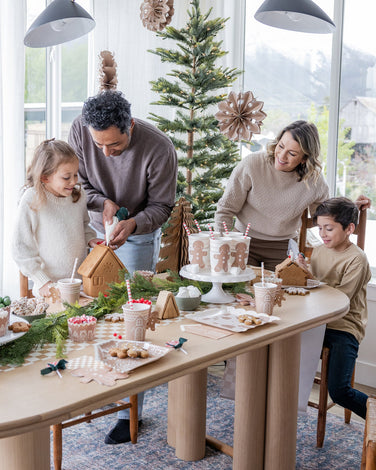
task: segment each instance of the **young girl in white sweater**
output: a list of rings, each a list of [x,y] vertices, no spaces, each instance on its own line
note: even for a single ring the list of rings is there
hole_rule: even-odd
[[[72,148],[65,142],[53,139],[42,142],[36,149],[30,166],[27,171],[27,180],[24,192],[20,201],[16,217],[14,234],[12,246],[12,254],[21,272],[34,282],[33,294],[37,296],[48,296],[50,284],[60,279],[70,277],[76,257],[80,266],[87,254],[88,247],[94,247],[98,241],[95,231],[90,227],[85,194],[77,184],[79,161]]]

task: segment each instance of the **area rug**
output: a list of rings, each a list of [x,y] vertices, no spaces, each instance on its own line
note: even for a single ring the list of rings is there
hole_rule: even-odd
[[[177,469],[228,470],[232,469],[232,458],[207,447],[205,459],[197,462],[184,462],[175,457],[174,449],[168,446],[166,439],[167,421],[167,384],[149,390],[146,395],[140,432],[136,446],[129,443],[115,446],[104,445],[104,436],[117,420],[114,414],[63,430],[63,470],[168,470]],[[316,411],[310,409],[305,416],[299,416],[298,423],[297,456],[296,470],[358,470],[360,466],[364,425],[352,421],[348,426],[338,417],[328,414],[325,441],[323,449],[315,449],[316,427]],[[210,434],[232,446],[234,406],[233,402],[219,397],[221,381],[220,377],[208,375],[207,434]],[[54,467],[51,454],[51,469]]]

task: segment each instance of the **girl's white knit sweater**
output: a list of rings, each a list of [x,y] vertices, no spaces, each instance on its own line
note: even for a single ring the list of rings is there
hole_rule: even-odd
[[[40,287],[49,281],[55,282],[60,279],[70,277],[73,269],[75,258],[78,258],[78,267],[87,255],[88,242],[96,237],[96,233],[89,225],[89,218],[86,206],[86,198],[83,190],[79,201],[73,203],[72,197],[57,197],[45,190],[47,201],[36,210],[31,208],[35,195],[35,188],[28,188],[24,193],[19,204],[15,222],[12,250],[13,257],[21,272],[34,282],[33,292],[37,293]]]

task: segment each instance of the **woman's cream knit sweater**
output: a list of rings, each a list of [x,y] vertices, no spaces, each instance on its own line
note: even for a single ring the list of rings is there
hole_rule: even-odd
[[[298,173],[278,171],[265,153],[255,153],[243,159],[232,172],[224,193],[218,203],[215,218],[216,230],[223,230],[223,221],[225,221],[228,227],[232,227],[235,216],[235,230],[244,232],[248,223],[251,223],[249,235],[258,239],[271,240],[282,240],[296,237],[303,211],[309,206],[311,215],[318,204],[329,197],[328,187],[321,173],[315,184],[312,180],[298,182]]]

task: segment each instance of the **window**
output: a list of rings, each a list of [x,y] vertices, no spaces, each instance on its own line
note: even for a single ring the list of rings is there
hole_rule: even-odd
[[[88,35],[76,40],[57,46],[46,48],[25,48],[25,156],[26,168],[32,157],[35,147],[45,139],[54,137],[66,140],[72,120],[81,112],[83,101],[87,98],[88,68]],[[27,29],[46,6],[46,0],[27,0]],[[89,12],[90,0],[80,0],[80,5]]]
[[[332,65],[337,58],[332,56],[332,35],[298,33],[270,27],[257,22],[253,16],[261,2],[254,0],[247,0],[247,14],[246,25],[244,90],[251,90],[258,100],[264,101],[264,110],[267,114],[261,133],[252,137],[252,145],[243,145],[242,155],[265,148],[268,141],[275,137],[276,133],[287,124],[297,119],[305,119],[315,122],[319,130],[324,170],[326,175],[328,152],[329,109],[334,109],[334,97],[330,95],[330,77]],[[331,188],[331,193],[355,199],[363,193],[372,199],[372,209],[368,211],[366,250],[374,278],[376,276],[376,248],[372,242],[376,236],[376,55],[374,45],[369,39],[373,31],[372,22],[376,15],[376,5],[374,0],[364,0],[361,9],[355,0],[347,0],[345,4],[344,17],[341,85],[338,91],[340,102],[335,188]],[[342,0],[314,0],[332,18],[334,9],[339,6]]]

